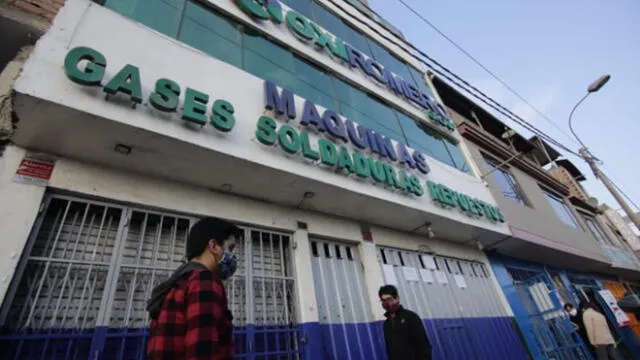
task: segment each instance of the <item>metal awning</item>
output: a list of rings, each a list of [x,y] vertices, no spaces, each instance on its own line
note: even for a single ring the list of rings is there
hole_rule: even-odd
[[[556,160],[556,164],[566,169],[570,174],[576,181],[582,181],[586,180],[586,178],[584,174],[569,160],[566,159]]]
[[[559,158],[561,155],[558,151],[545,141],[537,136],[533,136],[528,140],[536,146],[535,150],[533,150],[532,154],[540,164],[542,167],[553,161]]]

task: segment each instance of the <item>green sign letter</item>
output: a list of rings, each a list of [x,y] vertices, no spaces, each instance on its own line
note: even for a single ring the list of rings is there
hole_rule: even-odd
[[[269,20],[270,18],[276,23],[281,23],[283,17],[282,13],[282,9],[278,1],[268,0],[235,0],[236,4],[249,16],[263,20]]]
[[[149,97],[149,101],[153,107],[160,111],[167,112],[175,112],[179,104],[180,86],[172,80],[163,78],[156,81],[155,90]]]
[[[355,170],[358,176],[362,178],[367,178],[371,176],[371,171],[366,157],[360,153],[358,152],[354,152],[353,155],[353,159],[355,167]]]
[[[309,135],[307,131],[301,131],[300,136],[302,146],[303,156],[307,158],[315,161],[319,159],[320,157],[319,153],[311,148],[309,137]]]
[[[110,95],[114,95],[120,92],[124,93],[130,96],[132,102],[140,104],[142,101],[142,96],[140,76],[138,67],[128,64],[127,64],[105,85],[104,92]]]
[[[314,29],[312,28],[308,19],[295,11],[291,10],[286,15],[286,21],[287,25],[295,34],[304,39],[309,40],[313,39],[314,35]]]
[[[318,143],[319,145],[321,161],[324,164],[328,166],[332,166],[336,165],[338,158],[338,154],[335,145],[331,142],[325,139],[320,139]]]
[[[275,121],[271,118],[267,116],[261,116],[257,123],[257,128],[255,133],[256,137],[260,143],[271,146],[276,143],[276,131],[277,125]]]
[[[206,105],[209,100],[209,96],[196,90],[187,87],[185,95],[184,108],[183,112],[182,119],[188,121],[204,126],[207,122],[206,115],[207,109]]]
[[[105,57],[97,51],[87,47],[76,47],[68,52],[64,61],[64,66],[67,77],[72,81],[78,84],[86,86],[98,86],[100,85],[105,73],[106,61]],[[78,67],[79,63],[86,60],[88,62],[82,72]]]
[[[278,131],[278,141],[283,151],[290,154],[294,154],[300,151],[301,147],[301,141],[299,135],[295,129],[295,128],[288,124],[284,124]]]
[[[355,169],[354,168],[353,159],[352,161],[351,155],[346,147],[342,146],[340,146],[338,158],[338,169],[344,169],[350,173],[353,173]]]
[[[213,105],[213,112],[211,118],[211,124],[218,130],[222,132],[228,132],[233,129],[235,124],[234,109],[233,105],[227,101],[221,99],[215,101]]]

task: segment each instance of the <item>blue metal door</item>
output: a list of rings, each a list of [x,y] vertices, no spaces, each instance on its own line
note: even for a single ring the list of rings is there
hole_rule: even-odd
[[[550,279],[546,273],[534,273],[514,271],[510,271],[514,280],[514,285],[519,296],[528,313],[530,324],[529,328],[535,340],[538,351],[534,352],[536,360],[569,360],[590,359],[587,349],[575,333],[569,320],[563,312],[562,307]]]

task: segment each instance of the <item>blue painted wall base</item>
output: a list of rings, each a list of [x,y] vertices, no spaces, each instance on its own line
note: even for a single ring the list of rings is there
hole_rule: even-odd
[[[306,360],[386,360],[382,322],[358,324],[330,324],[308,323],[295,327],[261,327],[249,326],[235,329],[236,359],[248,359],[287,358],[299,353]],[[128,360],[144,360],[148,333],[147,329],[118,329],[99,328],[83,331],[53,329],[21,331],[0,335],[0,359],[23,359],[78,360],[92,359],[91,355],[100,354],[99,359]],[[526,352],[510,319],[506,317],[490,318],[430,319],[424,321],[433,348],[434,360],[527,360]]]

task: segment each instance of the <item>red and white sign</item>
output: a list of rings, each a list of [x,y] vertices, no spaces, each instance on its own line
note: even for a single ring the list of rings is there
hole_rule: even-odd
[[[27,155],[21,162],[14,177],[14,182],[22,183],[41,186],[47,186],[53,170],[55,162],[54,160],[41,157]]]
[[[622,327],[630,325],[630,320],[622,309],[618,305],[617,301],[611,291],[607,290],[602,290],[598,292],[606,303],[609,308],[613,313],[619,326]]]

